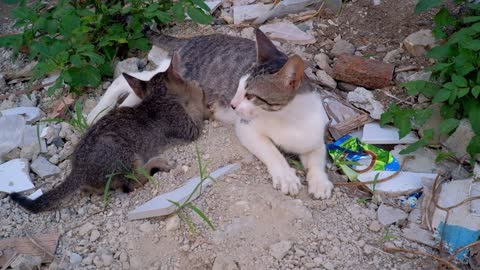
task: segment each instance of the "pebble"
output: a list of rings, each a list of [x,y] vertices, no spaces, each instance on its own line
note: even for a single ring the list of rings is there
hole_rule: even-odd
[[[148,233],[153,231],[153,227],[151,223],[150,222],[146,222],[142,224],[141,224],[139,228],[141,232]]]
[[[75,253],[71,253],[70,256],[70,262],[72,265],[76,265],[81,263],[82,262],[82,258],[79,254]]]
[[[336,40],[331,51],[332,54],[338,56],[344,54],[353,55],[355,51],[355,47],[350,43],[348,41],[341,39],[337,39],[339,40]]]
[[[270,255],[279,260],[281,260],[288,252],[292,246],[292,243],[289,241],[284,240],[270,246],[269,251],[270,249]]]
[[[112,264],[113,260],[113,256],[109,254],[102,254],[101,257],[102,261],[104,266],[110,266]]]
[[[60,168],[52,164],[45,158],[41,156],[38,157],[38,158],[33,161],[30,167],[31,167],[32,171],[42,178],[44,178],[56,175],[60,173],[61,172]]]
[[[100,232],[97,230],[93,230],[90,236],[90,240],[91,242],[95,242],[100,236]]]
[[[373,231],[374,232],[378,232],[382,229],[382,225],[376,220],[374,220],[369,226],[369,230]]]
[[[94,229],[95,226],[94,225],[90,223],[87,223],[83,225],[79,228],[79,234],[80,236],[84,236],[90,232],[90,231]]]
[[[180,218],[176,215],[174,215],[169,217],[165,220],[166,226],[166,230],[167,232],[171,232],[177,230],[180,226]]]

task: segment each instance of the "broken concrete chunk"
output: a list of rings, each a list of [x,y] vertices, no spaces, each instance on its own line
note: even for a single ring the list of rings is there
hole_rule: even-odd
[[[20,145],[22,140],[22,136],[25,128],[25,121],[23,117],[18,115],[10,115],[6,116],[0,117],[0,164],[2,160],[2,157]]]
[[[394,65],[370,59],[366,59],[362,57],[350,55],[341,55],[334,64],[333,70],[335,79],[338,80],[373,89],[383,88],[388,86],[392,83],[394,69]]]
[[[48,144],[52,143],[53,140],[59,137],[60,130],[52,126],[48,126],[50,127],[43,128],[40,134],[40,138],[45,139],[46,139]]]
[[[39,126],[35,125],[34,126],[26,125],[24,129],[22,140],[19,146],[23,149],[23,148],[28,147],[32,147],[33,144],[34,146],[38,148],[40,152],[45,153],[48,151],[45,139],[41,138],[41,134],[40,132],[42,131],[46,124],[39,124]]]
[[[367,186],[372,190],[400,195],[413,192],[423,188],[424,184],[422,178],[429,181],[433,182],[437,175],[438,174],[426,173],[399,172],[400,173],[388,181],[375,184],[368,184]],[[368,181],[372,181],[376,178],[379,179],[383,179],[392,175],[397,172],[393,171],[368,171],[370,172],[363,173],[358,176],[358,180],[364,182]],[[378,177],[375,176],[378,174]]]
[[[242,6],[237,6],[233,7],[234,23],[235,24],[240,24],[248,22],[250,22],[267,13],[273,6],[274,5],[270,4],[265,5],[262,3],[258,3],[258,4]]]
[[[437,243],[434,238],[432,232],[429,231],[421,228],[418,224],[414,223],[410,223],[407,227],[402,230],[402,235],[407,239],[432,247],[436,247]]]
[[[377,217],[379,221],[382,225],[387,226],[396,223],[400,223],[407,219],[408,215],[403,210],[399,209],[383,204],[378,208],[377,213]]]
[[[469,154],[465,151],[470,141],[475,135],[470,123],[469,119],[463,119],[455,131],[444,143],[447,148],[454,153],[457,158],[461,159],[469,156]]]
[[[60,173],[60,168],[52,164],[45,158],[41,156],[39,156],[31,165],[31,167],[32,171],[36,173],[38,175],[43,178],[52,176]]]
[[[167,200],[176,201],[174,202],[183,203],[195,189],[195,188],[200,182],[200,177],[196,177],[187,181],[185,185],[171,192],[160,195],[154,198],[132,211],[128,214],[128,219],[131,220],[139,219],[157,216],[162,216],[170,214],[174,212],[176,208],[176,206]],[[210,174],[210,176],[218,180],[219,178],[240,168],[240,164],[236,163],[234,164],[230,164],[218,169]],[[211,179],[206,179],[198,190],[194,194],[191,198],[192,201],[199,196],[202,191],[212,183]]]
[[[434,47],[435,45],[435,39],[430,29],[424,29],[411,34],[404,40],[403,44],[406,50],[412,55],[417,57],[424,55],[426,51]]]
[[[385,111],[383,105],[375,99],[373,93],[362,87],[357,87],[353,92],[349,92],[347,96],[347,100],[356,107],[363,109],[369,112],[371,117],[374,119],[379,120],[381,116]]]
[[[336,39],[332,49],[331,52],[332,54],[336,56],[345,55],[353,55],[355,52],[355,48],[352,44],[347,41],[340,38],[338,39]]]
[[[15,192],[20,192],[35,188],[31,180],[29,173],[29,164],[28,160],[24,159],[14,159],[0,165],[0,191],[8,193]]]
[[[323,70],[317,70],[316,74],[317,80],[320,85],[325,86],[330,88],[335,89],[337,85],[336,81],[325,71]]]
[[[24,117],[26,122],[29,123],[33,123],[37,121],[42,118],[44,114],[39,108],[35,107],[18,107],[14,108],[1,111],[1,114],[5,116],[6,115],[20,115]]]
[[[270,39],[282,42],[286,42],[291,44],[295,44],[302,45],[312,44],[316,42],[315,38],[309,34],[305,33],[292,23],[288,21],[281,22],[270,24],[260,26],[260,30],[262,30]]]
[[[372,123],[364,124],[362,142],[370,144],[410,144],[414,143],[418,140],[418,136],[411,132],[401,139],[399,137],[399,129],[394,127],[388,126],[381,127],[377,121]]]

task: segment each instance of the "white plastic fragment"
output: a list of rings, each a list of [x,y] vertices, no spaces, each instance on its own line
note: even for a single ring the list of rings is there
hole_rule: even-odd
[[[27,159],[14,159],[0,165],[0,192],[4,192],[8,193],[15,192],[20,192],[35,188],[31,180],[29,173],[29,163]]]
[[[37,190],[33,193],[28,196],[27,198],[31,200],[35,200],[36,199],[42,195],[43,195],[43,191],[40,189]]]
[[[399,131],[397,128],[389,126],[381,127],[379,123],[375,122],[364,124],[362,142],[369,144],[410,144],[414,143],[418,141],[418,137],[412,132],[411,132],[401,139],[399,137]]]
[[[429,173],[400,172],[397,176],[387,181],[375,184],[369,184],[367,185],[369,189],[388,193],[402,193],[414,191],[423,188],[422,178],[426,178],[432,181],[436,178],[437,174]],[[378,173],[377,179],[383,179],[392,175],[396,172],[394,171],[368,171],[370,172],[363,173],[358,176],[358,180],[362,182],[373,181]]]
[[[39,108],[35,107],[18,107],[10,109],[0,111],[2,115],[19,115],[23,116],[26,122],[29,123],[33,123],[37,121],[44,116],[44,114]]]
[[[196,177],[189,180],[181,187],[173,191],[158,196],[154,198],[132,211],[128,215],[128,219],[133,220],[159,216],[164,216],[173,213],[176,209],[175,205],[168,201],[169,200],[182,204],[188,198],[195,188],[200,182],[200,177]],[[210,176],[218,180],[219,178],[240,168],[241,166],[238,162],[233,164],[230,164],[218,169],[210,174]],[[211,184],[213,180],[206,179],[200,188],[195,192],[191,198],[192,201],[197,198],[203,190]]]

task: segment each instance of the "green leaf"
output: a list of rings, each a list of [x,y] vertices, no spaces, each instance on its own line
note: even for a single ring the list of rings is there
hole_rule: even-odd
[[[466,16],[468,17],[463,17],[463,22],[466,23],[473,23],[479,21],[480,21],[480,16]]]
[[[151,47],[148,39],[146,38],[140,38],[136,39],[129,39],[128,44],[129,48],[132,49],[138,49],[142,51],[146,51],[150,49]]]
[[[14,35],[8,35],[0,36],[0,47],[9,47],[14,48],[18,50],[21,46],[23,43],[23,35],[21,34],[16,34]]]
[[[76,14],[72,13],[70,13],[62,18],[60,24],[60,33],[65,36],[71,36],[76,28],[80,26],[80,19]]]
[[[434,17],[434,19],[435,25],[440,27],[453,26],[455,23],[455,19],[454,17],[450,15],[449,11],[444,6]]]
[[[438,6],[444,2],[443,0],[420,0],[417,4],[415,8],[415,11],[416,13],[420,13],[432,8]]]
[[[461,98],[468,94],[470,92],[470,88],[466,87],[467,88],[459,88],[456,95],[457,95],[458,98]]]
[[[480,153],[480,135],[477,135],[472,138],[467,147],[467,151],[470,155],[475,156],[479,153]]]
[[[433,114],[433,109],[429,108],[421,110],[416,110],[415,113],[415,121],[417,125],[422,125],[426,123],[428,119],[430,119]]]
[[[442,86],[445,88],[454,91],[452,90],[456,90],[458,88],[457,85],[452,82],[447,82],[449,83],[446,83]]]
[[[206,4],[205,4],[204,0],[192,0],[192,1],[195,5],[199,7],[205,11],[210,12],[210,9],[208,5]]]
[[[451,76],[452,81],[456,86],[461,87],[467,87],[468,85],[468,84],[467,80],[463,77],[456,75],[457,74],[452,74],[452,78]]]
[[[443,44],[443,45],[436,46],[434,47],[429,51],[426,54],[427,57],[435,59],[443,59],[448,57],[451,56],[452,52],[452,51],[451,47],[447,44]]]
[[[449,118],[451,119],[447,119],[441,122],[440,127],[440,132],[443,134],[448,134],[455,130],[459,124],[460,122],[459,120],[454,118]]]
[[[172,8],[172,12],[176,20],[176,21],[180,22],[184,22],[185,18],[185,9],[182,3],[180,2],[178,2],[174,4]]]
[[[427,145],[427,143],[433,139],[433,129],[429,129],[424,131],[424,135],[421,139],[414,143],[409,145],[404,149],[399,152],[401,155],[405,155],[416,151],[418,149],[426,145]]]
[[[79,54],[75,54],[70,57],[70,62],[75,66],[81,66],[82,64],[82,60],[80,55]]]
[[[87,57],[88,57],[91,64],[98,65],[100,65],[104,63],[105,62],[104,57],[94,52],[84,52],[80,54]]]
[[[474,51],[479,51],[480,49],[480,40],[473,40],[463,45],[463,47]]]
[[[411,118],[410,114],[406,113],[399,113],[401,114],[397,114],[394,121],[394,125],[399,129],[399,137],[400,139],[406,136],[411,130]]]
[[[451,152],[440,152],[437,156],[435,160],[436,163],[441,162],[448,159],[456,157],[455,156],[455,154]]]
[[[187,10],[187,14],[196,22],[200,24],[210,24],[212,21],[212,17],[204,12],[202,9],[197,8],[193,6],[188,6]]]
[[[68,83],[72,86],[85,87],[95,87],[99,85],[101,81],[101,77],[97,69],[90,65],[85,65],[81,67],[72,67],[67,70],[68,78],[65,79],[67,83]]]
[[[53,20],[47,20],[45,24],[45,31],[51,35],[53,35],[57,33],[58,27],[58,23],[57,21],[52,19]]]
[[[476,99],[469,99],[465,102],[464,107],[464,109],[467,114],[471,124],[471,126],[476,135],[480,135],[480,101]]]
[[[215,230],[215,228],[214,226],[208,217],[199,209],[194,205],[192,203],[188,203],[187,206],[188,207],[193,210],[196,214],[204,220],[212,230]]]
[[[476,98],[478,98],[478,97],[480,94],[480,85],[476,85],[478,86],[473,87],[471,90],[472,95]]]
[[[432,101],[434,103],[440,103],[445,101],[449,99],[452,92],[449,90],[445,88],[442,88],[434,97]]]

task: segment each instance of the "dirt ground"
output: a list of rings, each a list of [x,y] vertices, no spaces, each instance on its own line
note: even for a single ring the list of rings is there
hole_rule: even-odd
[[[0,239],[54,231],[62,234],[53,263],[43,267],[47,269],[187,269],[240,269],[244,270],[271,269],[395,269],[403,270],[428,269],[430,264],[423,258],[402,254],[391,254],[383,251],[383,247],[396,247],[431,252],[429,248],[402,238],[398,226],[383,227],[378,224],[376,214],[377,205],[369,202],[362,204],[346,190],[335,189],[332,198],[325,200],[314,200],[309,197],[305,185],[297,197],[286,196],[273,188],[265,166],[255,159],[239,144],[232,127],[216,122],[207,122],[202,137],[195,143],[176,146],[164,154],[177,165],[170,173],[156,173],[157,187],[150,183],[128,195],[118,192],[112,193],[106,209],[102,197],[91,195],[74,196],[61,210],[31,216],[11,202],[5,194],[0,194]],[[432,26],[430,14],[413,15],[415,0],[382,0],[380,5],[374,6],[371,0],[348,1],[339,16],[325,13],[305,23],[312,26],[310,31],[317,39],[317,44],[302,46],[280,44],[280,48],[287,53],[298,52],[310,65],[314,65],[313,56],[321,51],[328,52],[337,35],[350,42],[363,54],[381,60],[387,52],[398,48],[405,37],[412,33]],[[211,230],[197,215],[190,214],[197,229],[195,236],[190,234],[186,225],[175,217],[128,221],[126,214],[156,195],[173,190],[198,173],[195,161],[195,144],[199,146],[203,160],[208,161],[210,171],[233,162],[244,162],[241,169],[227,176],[207,190],[195,203],[215,223],[216,231]],[[168,29],[169,33],[184,36],[213,33],[221,33],[249,37],[249,30],[226,25],[202,26],[188,23]],[[64,179],[71,167],[68,160],[58,164],[63,173],[43,180],[32,173],[35,185],[47,190]],[[27,62],[14,63],[10,52],[0,49],[1,74],[23,67]],[[398,67],[413,65],[421,67],[429,63],[423,58],[414,58],[403,54],[394,64]],[[45,91],[33,93],[39,100],[39,106],[47,110],[54,98],[45,98]],[[10,31],[12,22],[4,19],[4,4],[0,3],[2,32]],[[26,86],[21,82],[3,88],[1,93],[12,93]],[[104,90],[100,88],[88,94],[88,99],[98,99]],[[333,166],[329,164],[331,179],[338,179]],[[7,101],[18,105],[21,97],[13,96]],[[58,154],[61,148],[51,150],[45,155]],[[394,93],[403,94],[394,87]],[[385,98],[384,103],[393,101]]]

